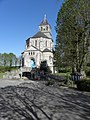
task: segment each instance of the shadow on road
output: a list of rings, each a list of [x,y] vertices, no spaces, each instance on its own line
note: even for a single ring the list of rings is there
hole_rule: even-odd
[[[0,119],[4,119],[3,120],[7,118],[7,120],[90,120],[90,94],[87,94],[73,90],[66,88],[60,88],[60,89],[48,86],[40,85],[35,86],[31,86],[31,84],[24,84],[17,86],[10,86],[3,88],[0,89]]]

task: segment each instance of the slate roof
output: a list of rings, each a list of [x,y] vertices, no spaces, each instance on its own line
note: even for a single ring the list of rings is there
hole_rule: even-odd
[[[40,26],[45,25],[49,25],[47,20],[43,20],[40,24]]]
[[[42,37],[45,38],[50,38],[48,37],[43,33],[40,31],[38,32],[32,37],[30,38],[38,38]]]
[[[43,20],[40,24],[40,26],[47,25],[49,25],[47,19],[46,20],[46,15],[45,15]]]
[[[44,52],[52,52],[47,48],[42,51]]]

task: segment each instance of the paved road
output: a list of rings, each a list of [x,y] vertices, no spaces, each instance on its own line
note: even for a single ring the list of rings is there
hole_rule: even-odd
[[[27,82],[28,83],[34,82],[35,81],[25,80],[2,80],[1,78],[0,83],[0,89],[1,87],[12,86],[19,85],[19,84]]]
[[[0,88],[0,120],[90,120],[90,93],[77,91],[77,90],[70,89],[63,87],[58,88],[55,86],[47,86],[42,82],[19,81],[20,82],[15,82],[15,86],[6,86],[6,88],[3,84],[3,88]],[[12,85],[12,82],[10,82],[10,85]]]

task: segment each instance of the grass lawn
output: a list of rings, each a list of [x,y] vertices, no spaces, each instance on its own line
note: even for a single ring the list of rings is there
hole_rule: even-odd
[[[56,73],[56,75],[65,76],[70,76],[71,73],[69,72],[65,73]]]
[[[4,74],[5,76],[5,73],[0,73],[0,79],[4,78],[3,77]]]

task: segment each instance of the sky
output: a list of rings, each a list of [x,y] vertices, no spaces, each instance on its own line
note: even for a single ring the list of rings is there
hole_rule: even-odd
[[[27,38],[31,37],[38,32],[38,26],[41,22],[43,19],[45,14],[46,14],[48,23],[51,25],[52,31],[52,36],[55,44],[56,38],[56,33],[55,29],[57,17],[58,12],[61,7],[63,0],[28,0],[0,0],[0,53],[4,53],[4,52],[8,53],[12,52],[13,53],[17,56],[20,56],[23,51],[25,50],[25,46],[26,40]]]

